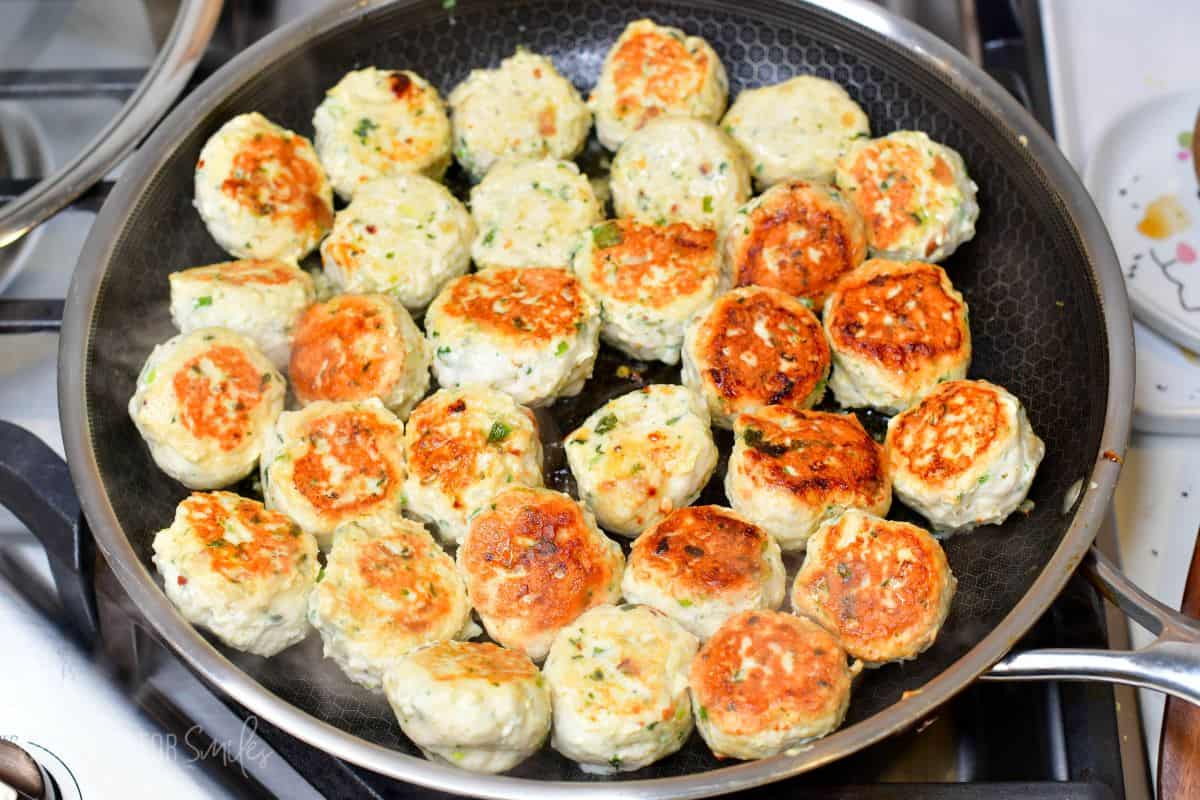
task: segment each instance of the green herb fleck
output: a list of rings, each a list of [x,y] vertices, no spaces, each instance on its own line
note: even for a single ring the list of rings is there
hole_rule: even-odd
[[[698,710],[698,715],[701,720],[708,721],[708,713],[706,707],[702,706]]]
[[[836,567],[837,572],[840,578],[844,581],[846,581],[850,579],[852,573],[848,565],[842,562],[839,562]]]
[[[493,228],[487,232],[482,241],[483,246],[489,246],[493,243],[497,229]]]
[[[985,484],[990,478],[990,475],[985,473],[979,477],[978,482],[981,485]]]
[[[682,598],[677,601],[680,606],[685,608],[689,607],[693,604],[691,600],[686,598]]]
[[[711,195],[707,195],[703,197],[702,204],[702,208],[704,213],[713,213],[713,199]]]
[[[618,423],[618,419],[615,415],[610,413],[605,415],[599,420],[594,429],[595,433],[600,434],[604,434],[614,429]]]
[[[194,304],[194,308],[197,309],[204,307],[211,306],[213,301],[211,296],[203,296],[196,299]]]
[[[321,582],[325,575],[325,569],[326,569],[324,565],[322,565],[319,570],[316,577],[316,582]]]
[[[778,457],[783,455],[789,448],[784,445],[767,442],[764,438],[763,432],[759,429],[750,427],[743,432],[743,441],[748,446],[773,457]]]
[[[599,681],[604,679],[604,675],[603,671],[599,667],[587,676],[592,680]]]
[[[621,244],[623,240],[623,236],[621,230],[616,222],[609,222],[592,228],[592,235],[594,244],[597,248],[606,249]]]
[[[561,357],[568,351],[569,347],[568,343],[565,340],[560,342],[555,351],[555,355]]]
[[[378,124],[369,118],[363,116],[359,121],[353,132],[356,137],[364,144],[366,143],[366,138],[371,131],[378,128]]]
[[[498,420],[493,423],[489,432],[487,440],[489,444],[501,442],[508,437],[512,430],[511,426],[504,422]]]

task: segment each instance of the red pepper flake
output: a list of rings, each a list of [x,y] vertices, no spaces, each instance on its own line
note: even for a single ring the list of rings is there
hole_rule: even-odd
[[[366,225],[366,231],[370,234],[375,234],[377,231],[376,225]]]
[[[197,163],[197,169],[202,169],[205,165],[205,160],[203,159],[199,159]]]
[[[409,76],[401,72],[395,72],[390,77],[390,88],[394,96],[399,99],[403,99],[409,93],[413,86],[413,83]]]
[[[1123,458],[1111,450],[1107,450],[1102,453],[1103,458],[1113,463],[1119,464],[1123,464]]]
[[[188,582],[187,578],[180,574],[177,578],[177,584],[181,586],[186,585]]]

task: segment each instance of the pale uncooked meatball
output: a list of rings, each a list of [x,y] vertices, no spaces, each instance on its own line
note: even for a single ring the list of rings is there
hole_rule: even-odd
[[[509,157],[519,159],[572,159],[582,150],[591,126],[591,114],[576,89],[557,71],[549,58],[520,48],[495,69],[475,69],[450,93],[449,102],[452,117],[454,155],[466,171],[476,180],[482,178],[498,160]]]
[[[364,401],[336,403],[321,401],[294,412],[284,412],[264,438],[261,478],[266,506],[284,513],[316,536],[323,549],[328,549],[335,527],[361,516],[399,510],[403,502],[404,465],[403,456],[403,424],[375,398]]]
[[[653,223],[686,222],[724,232],[740,206],[750,198],[750,180],[743,155],[735,142],[711,123],[685,117],[667,117],[654,120],[629,137],[617,152],[612,162],[611,185],[617,215]]]
[[[226,122],[205,144],[196,166],[194,204],[213,238],[223,248],[237,258],[299,260],[312,251],[329,230],[333,220],[332,190],[311,143],[306,138],[281,127],[256,112],[240,115]]]
[[[546,159],[531,161],[500,161],[471,192],[471,210],[478,232],[471,249],[471,255],[478,269],[497,267],[565,267],[581,233],[602,220],[603,214],[587,177],[571,162]]]
[[[421,174],[439,181],[450,163],[451,129],[445,106],[436,88],[414,72],[406,70],[384,70],[368,67],[347,73],[336,85],[329,89],[314,114],[315,148],[335,191],[345,199],[353,198],[361,186],[378,178],[404,174]]]
[[[252,340],[278,369],[286,369],[290,355],[290,339],[296,323],[303,310],[315,300],[314,282],[308,273],[289,262],[242,260],[192,268],[169,274],[171,317],[177,328],[185,333],[204,327],[223,327],[241,334]]]
[[[882,447],[874,441],[854,415],[792,409],[782,406],[767,406],[757,411],[739,415],[734,424],[735,443],[726,472],[725,491],[732,507],[768,531],[785,551],[799,551],[822,523],[835,518],[849,508],[858,508],[883,517],[891,507],[892,491]]]
[[[445,639],[468,639],[480,633],[472,618],[463,579],[457,574],[453,560],[421,525],[391,512],[355,518],[337,527],[324,569],[309,599],[309,621],[321,634],[325,656],[334,660],[350,680],[374,691],[383,691],[383,676],[399,663],[404,654],[424,644]]]
[[[725,242],[726,263],[733,286],[759,285],[778,289],[819,310],[838,279],[863,263],[867,253],[864,223],[858,213],[835,188],[823,184],[792,181],[775,185],[740,209],[731,224]]]
[[[941,545],[927,531],[907,523],[883,519],[859,510],[850,510],[825,524],[809,539],[805,559],[792,587],[792,603],[798,613],[811,617],[839,637],[848,654],[870,667],[915,658],[934,642],[949,611],[956,585]]]
[[[744,90],[739,94],[722,121],[722,126],[746,151],[755,181],[761,188],[794,179],[827,182],[833,181],[837,162],[852,142],[870,137],[869,121],[865,113],[839,84],[806,74],[774,85]]]
[[[467,272],[470,265],[470,244],[475,235],[475,225],[464,205],[442,185],[420,175],[402,175],[376,180],[361,186],[350,204],[336,215],[332,231],[320,248],[325,273],[340,291],[356,293],[388,293],[412,313],[419,315],[448,281]]]
[[[584,233],[571,256],[570,267],[588,292],[603,305],[601,338],[638,360],[658,360],[670,364],[678,363],[686,326],[694,314],[714,299],[721,289],[721,256],[715,231],[682,223],[653,225],[626,218],[608,221]]]
[[[725,108],[728,91],[728,79],[723,65],[711,46],[703,38],[687,35],[677,28],[661,26],[648,19],[641,19],[628,24],[607,55],[598,81],[587,102],[595,115],[597,134],[602,146],[615,151],[629,135],[657,117],[684,116],[716,123]]]
[[[194,493],[179,504],[172,525],[156,534],[153,543],[153,561],[163,580],[164,592],[189,622],[210,631],[229,647],[262,656],[274,655],[308,636],[307,599],[318,571],[317,542],[283,514],[267,510],[261,503],[228,492]]]
[[[700,494],[716,467],[718,452],[711,435],[709,415],[703,401],[688,389],[679,385],[654,384],[618,397],[599,408],[577,429],[564,440],[568,463],[577,483],[581,499],[595,515],[603,529],[632,538],[677,509],[691,504]]]
[[[853,673],[848,666],[846,654],[835,636],[810,620],[775,611],[744,611],[728,620],[700,650],[691,667],[689,684],[698,730],[710,749],[721,758],[756,759],[771,757],[834,731],[841,723],[848,709]]]
[[[933,141],[923,132],[897,131],[881,139],[855,141],[838,163],[836,182],[848,195],[866,222],[868,242],[872,256],[897,260],[938,262],[948,257],[962,244],[973,238],[979,209],[976,199],[977,187],[968,175],[962,157],[951,148]]]
[[[508,771],[539,750],[551,733],[551,704],[548,687],[538,669],[525,654],[488,643],[447,640],[425,645],[404,655],[384,676],[384,689],[402,730],[430,760],[444,762],[473,772],[492,773]]]
[[[819,320],[803,303],[777,289],[753,286],[738,288],[718,297],[714,303],[694,317],[686,332],[683,349],[682,382],[706,400],[715,425],[730,429],[738,413],[757,410],[767,405],[784,405],[794,408],[810,408],[823,398],[830,369],[830,350]]]
[[[904,263],[873,259],[841,280],[827,299],[822,320],[835,367],[828,383],[839,405],[850,408],[870,407],[890,415],[906,409],[930,391],[937,383],[966,377],[972,353],[967,304],[940,266],[919,262]]]
[[[511,485],[542,486],[542,449],[534,416],[529,410],[517,404],[508,394],[479,385],[472,385],[457,389],[442,389],[418,405],[407,421],[405,435],[406,462],[408,475],[405,486],[406,510],[430,524],[445,544],[460,544],[472,517],[481,511],[494,495]]]
[[[606,606],[592,609],[558,634],[545,665],[545,675],[550,687],[553,709],[552,747],[590,773],[606,773],[638,770],[679,750],[693,728],[688,698],[688,672],[698,647],[698,640],[668,617],[647,606]]]
[[[598,305],[569,272],[557,268],[492,269],[453,280],[432,303],[425,319],[426,338],[434,351],[433,372],[441,386],[451,388],[480,383],[511,394],[517,402],[534,407],[549,405],[558,398],[577,395],[592,372],[599,347],[600,314]]]
[[[887,461],[897,494],[904,503],[926,517],[937,532],[949,533],[1004,521],[1025,500],[1046,448],[1034,432],[1020,400],[1004,389],[988,382],[964,380],[942,383],[915,406],[891,419],[888,426]]]
[[[633,542],[621,588],[627,602],[646,604],[663,612],[702,640],[711,637],[725,620],[742,610],[779,608],[786,595],[786,575],[778,544],[766,531],[731,510],[715,506],[681,508],[647,530]]]
[[[544,659],[556,634],[591,607],[619,601],[624,558],[621,547],[598,530],[591,514],[565,494],[541,488],[513,487],[496,495],[486,509],[475,516],[457,553],[458,565],[466,579],[471,601],[490,636],[502,645],[522,650],[537,662]]]
[[[323,303],[313,305],[304,312],[295,328],[289,374],[297,399],[304,405],[320,401],[353,401],[377,397],[403,420],[428,389],[431,350],[408,313],[398,301],[387,295],[338,295]]]
[[[135,392],[128,405],[129,414],[159,468],[190,489],[217,489],[234,483],[252,473],[263,450],[263,438],[283,409],[286,384],[267,357],[247,338],[226,328],[200,328],[176,336],[153,349],[139,374]]]

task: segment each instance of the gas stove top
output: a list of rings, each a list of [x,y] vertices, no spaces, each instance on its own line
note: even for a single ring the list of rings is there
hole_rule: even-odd
[[[10,657],[0,661],[0,677],[11,692],[30,687],[0,719],[0,738],[13,741],[34,757],[62,798],[145,792],[175,796],[381,797],[434,798],[445,795],[382,778],[313,749],[212,692],[157,641],[81,530],[78,547],[90,573],[75,592],[95,600],[99,637],[83,645],[44,621],[62,621],[53,583],[34,539],[0,508],[0,628],[18,648],[19,668]],[[744,797],[847,798],[1137,798],[1149,795],[1133,693],[1093,684],[1008,684],[980,682],[912,729],[829,767],[749,793]],[[886,3],[975,55],[1049,127],[1049,102],[1042,73],[1036,6],[1028,2],[1014,15],[1007,4],[895,0]],[[0,365],[0,416],[24,425],[61,452],[55,386],[54,339],[44,335],[6,338]],[[103,181],[35,233],[15,255],[0,250],[0,257],[25,260],[28,266],[7,291],[5,298],[62,297],[91,218],[112,185]],[[0,147],[0,204],[25,189],[59,150],[77,145],[70,136],[54,139],[59,126],[42,124],[19,104],[0,105]],[[1077,578],[1018,647],[1104,647],[1110,640],[1104,604],[1087,582]],[[228,0],[220,24],[193,83],[259,36],[321,2],[315,0]],[[68,95],[106,115],[103,103],[137,85],[138,66],[106,61],[102,69],[81,69],[52,76],[25,73],[17,86],[3,84],[12,75],[0,68],[0,99],[27,96],[51,78],[72,81]],[[49,328],[61,306],[45,306]],[[1116,541],[1111,527],[1101,537]]]

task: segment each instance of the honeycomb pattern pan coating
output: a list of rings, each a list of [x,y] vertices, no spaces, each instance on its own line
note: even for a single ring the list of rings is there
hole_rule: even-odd
[[[498,5],[461,1],[449,12],[438,2],[417,2],[371,10],[319,35],[246,79],[170,146],[119,229],[110,250],[85,341],[83,387],[87,429],[105,496],[139,561],[152,573],[149,544],[187,492],[156,469],[125,411],[140,366],[153,346],[171,336],[166,275],[171,271],[224,258],[192,207],[192,167],[205,140],[230,116],[255,109],[289,128],[311,135],[311,114],[325,92],[345,71],[367,65],[415,69],[447,93],[471,68],[496,64],[521,44],[548,55],[583,92],[592,87],[605,53],[626,23],[644,15],[704,37],[712,44],[729,70],[731,98],[741,89],[777,82],[799,74],[814,74],[840,82],[866,110],[875,134],[916,128],[960,151],[980,189],[981,214],[976,237],[944,264],[970,305],[975,354],[971,375],[1003,384],[1022,399],[1048,451],[1031,494],[1034,511],[945,542],[960,589],[938,643],[916,661],[867,672],[857,685],[846,726],[854,726],[924,686],[985,638],[1020,601],[1060,544],[1072,521],[1061,509],[1069,488],[1092,471],[1105,422],[1110,364],[1105,315],[1086,249],[1057,193],[1011,131],[1003,130],[980,104],[948,85],[889,40],[813,6],[753,1],[732,9],[701,3],[644,2],[632,7],[592,0]],[[356,688],[320,655],[320,639],[314,637],[270,661],[226,651],[225,655],[270,692],[325,722],[374,743],[416,755],[381,698]],[[574,490],[561,453],[560,437],[607,399],[647,382],[678,381],[678,369],[629,362],[606,348],[583,395],[539,413],[547,446],[547,479],[553,487]],[[606,778],[586,774],[548,748],[515,770],[518,777],[583,782],[686,775],[722,767],[695,734],[681,752],[637,773]],[[700,502],[725,502],[721,488],[729,435],[718,434],[723,460]],[[617,377],[621,365],[633,366],[631,377]]]

